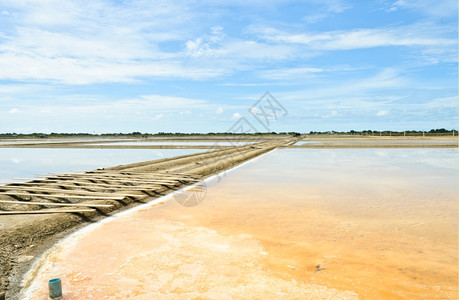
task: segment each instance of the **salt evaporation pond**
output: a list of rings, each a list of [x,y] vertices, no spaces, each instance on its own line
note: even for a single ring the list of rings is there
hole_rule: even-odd
[[[161,145],[162,146],[166,145],[181,146],[189,146],[187,145],[194,146],[239,146],[253,143],[255,142],[243,142],[235,140],[236,141],[192,141],[194,142],[186,141],[161,141],[139,142],[118,142],[96,143],[92,143],[89,145],[103,145],[107,146],[114,145],[137,146],[144,145],[157,146]]]
[[[30,148],[0,148],[0,182],[9,182],[16,178],[20,178],[24,177],[29,178],[35,175],[56,172],[62,172],[92,170],[101,167],[109,167],[124,164],[164,158],[195,153],[204,151],[201,149],[159,149],[155,150],[147,149],[74,149],[60,148],[52,149]]]
[[[293,145],[298,146],[310,144],[321,143],[317,141],[300,141],[298,142],[297,142]]]
[[[208,185],[206,200],[196,207],[183,207],[172,199],[153,205],[145,205],[111,219],[105,219],[102,225],[95,224],[61,243],[47,257],[28,291],[28,299],[46,299],[47,280],[57,277],[62,279],[65,299],[193,299],[199,297],[207,299],[253,298],[276,299],[349,299],[455,299],[457,295],[458,239],[457,235],[458,149],[351,149],[341,150],[285,149],[272,152],[220,176],[220,182]]]
[[[114,142],[119,141],[119,139],[95,138],[82,138],[64,138],[42,139],[31,138],[15,139],[0,139],[0,145],[11,144],[19,145],[32,144],[41,144],[39,145],[48,144],[53,144],[57,143],[61,144],[68,143],[83,143],[108,142],[112,141]],[[133,139],[125,139],[125,141],[130,141]]]

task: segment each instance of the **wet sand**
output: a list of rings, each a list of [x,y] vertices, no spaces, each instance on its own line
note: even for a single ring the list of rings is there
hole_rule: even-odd
[[[457,299],[457,149],[308,150],[291,150],[274,151],[227,174],[220,182],[209,186],[204,202],[194,207],[183,207],[173,200],[124,216],[74,240],[54,253],[38,277],[37,286],[42,288],[50,277],[62,277],[69,299],[81,299],[81,295],[106,296],[113,299],[132,296],[136,299],[150,299],[154,296],[194,298],[198,296],[222,299],[226,296],[241,297],[328,299],[359,297],[363,299]],[[45,292],[37,290],[35,299],[45,299]]]

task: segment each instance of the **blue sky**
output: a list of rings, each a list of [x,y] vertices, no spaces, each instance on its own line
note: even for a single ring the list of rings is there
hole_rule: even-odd
[[[289,113],[269,124],[270,131],[383,130],[428,130],[432,128],[457,128],[458,118],[457,29],[458,25],[457,0],[378,0],[374,1],[322,0],[289,1],[285,0],[218,1],[214,0],[105,1],[97,0],[0,0],[0,132],[168,132],[225,132],[243,116],[250,122],[255,122],[249,112],[250,107],[268,90]]]

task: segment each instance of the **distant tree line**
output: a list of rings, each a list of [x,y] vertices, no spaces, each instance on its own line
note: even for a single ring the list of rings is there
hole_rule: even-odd
[[[130,133],[104,133],[100,134],[90,133],[39,133],[30,133],[26,134],[20,133],[0,133],[0,138],[45,138],[68,137],[106,137],[110,136],[123,137],[141,137],[145,138],[152,137],[194,136],[201,136],[199,135],[216,136],[234,135],[253,136],[280,135],[299,136],[303,133],[295,132],[267,132],[245,133],[218,132],[200,133],[163,132],[153,133],[143,133],[135,131]],[[312,131],[302,134],[317,135],[349,135],[396,136],[430,136],[453,135],[453,131],[456,135],[458,131],[454,129],[448,130],[444,128],[432,129],[429,131],[411,130],[403,131],[393,131],[385,130],[381,131],[373,130],[366,130],[358,131],[354,130],[346,131]]]
[[[364,135],[379,136],[377,135],[386,136],[436,136],[457,134],[457,130],[454,129],[448,130],[444,128],[438,129],[432,129],[428,131],[416,130],[396,131],[384,130],[380,131],[374,130],[366,130],[358,131],[354,130],[346,131],[321,131],[323,132],[315,131],[310,131],[309,134],[312,135],[321,134],[321,135],[325,134],[346,135]]]
[[[144,133],[135,131],[137,132],[125,133],[104,133],[100,134],[90,133],[53,133],[30,133],[26,134],[20,133],[0,133],[0,138],[48,138],[71,137],[133,137],[137,138],[142,137],[142,138],[155,137],[163,137],[186,136],[200,136],[204,135],[211,136],[241,135],[246,136],[274,135],[302,135],[297,132],[267,132],[245,133],[218,132],[200,133],[163,132],[153,133]]]

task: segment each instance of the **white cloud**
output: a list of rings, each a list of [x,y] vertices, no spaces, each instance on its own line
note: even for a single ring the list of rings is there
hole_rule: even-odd
[[[314,74],[323,72],[325,70],[318,68],[311,68],[305,67],[303,68],[291,68],[272,70],[268,70],[260,72],[260,77],[267,79],[280,80],[286,80],[298,78],[310,78],[314,76]]]
[[[268,86],[272,87],[273,86],[281,86],[298,85],[297,83],[287,82],[265,82],[263,83],[222,83],[217,85],[222,86],[236,86],[249,87]]]
[[[304,89],[293,91],[289,91],[277,94],[278,98],[283,100],[287,109],[291,109],[294,111],[300,111],[305,109],[313,111],[321,111],[318,114],[320,118],[327,117],[342,116],[346,112],[364,112],[365,115],[374,114],[374,111],[384,110],[388,105],[392,105],[405,97],[400,94],[400,89],[410,88],[417,85],[401,75],[398,70],[389,68],[381,70],[372,76],[365,78],[352,78],[339,82],[341,83],[332,82],[313,88]]]
[[[98,132],[110,132],[117,131],[121,132],[144,131],[169,131],[173,129],[179,131],[193,131],[193,124],[180,128],[181,122],[186,122],[187,118],[169,118],[168,116],[178,115],[182,112],[186,113],[196,108],[205,114],[209,114],[214,111],[215,106],[206,100],[180,97],[157,95],[145,95],[130,99],[112,100],[102,97],[97,97],[90,95],[77,95],[51,94],[39,101],[32,102],[28,101],[21,101],[9,112],[6,104],[0,104],[0,118],[5,126],[2,130],[13,132],[37,132],[66,131],[79,132],[83,131],[90,132],[94,130]],[[151,128],[151,122],[156,122],[159,127]],[[56,98],[60,101],[48,101]]]
[[[338,112],[336,110],[332,110],[332,111],[326,114],[323,114],[322,117],[323,118],[325,119],[334,117],[338,116]]]
[[[208,65],[218,65],[223,66],[227,69],[232,70],[246,67],[248,64],[252,64],[258,62],[274,61],[288,59],[297,56],[297,48],[287,45],[277,45],[262,43],[258,41],[250,40],[246,40],[238,38],[229,38],[222,34],[217,38],[210,36],[202,36],[195,39],[187,41],[185,52],[187,56],[196,59],[206,59]]]
[[[206,100],[188,98],[180,97],[167,96],[151,94],[149,95],[145,95],[132,99],[121,100],[109,103],[109,107],[123,107],[127,106],[140,107],[144,107],[144,109],[155,109],[174,110],[186,108],[198,108],[203,107],[208,105]]]
[[[273,9],[280,5],[298,2],[293,0],[250,0],[252,1],[242,0],[223,1],[219,0],[204,0],[199,2],[209,5],[213,5],[221,7],[226,7],[233,8],[234,6],[249,7],[261,7],[258,9],[264,9],[268,8]],[[349,6],[345,0],[304,0],[300,1],[306,4],[315,5],[316,7],[323,8],[328,11],[335,12],[341,12],[349,8]]]
[[[59,57],[51,58],[39,56],[31,56],[18,53],[7,53],[0,56],[0,79],[33,80],[47,81],[71,84],[81,84],[111,82],[133,82],[143,77],[160,78],[177,78],[200,79],[211,78],[223,74],[224,70],[218,68],[209,68],[186,66],[182,64],[173,62],[139,61],[132,60],[124,61],[123,60],[117,61],[93,58],[78,59],[80,58]]]
[[[436,0],[398,0],[393,3],[389,7],[388,11],[396,11],[400,9],[410,9],[418,11],[426,15],[434,17],[453,17],[457,16],[458,4],[457,0],[444,0],[440,1]]]
[[[199,57],[205,55],[216,55],[218,51],[211,49],[211,47],[208,43],[204,42],[202,38],[197,38],[194,40],[190,40],[186,42],[186,53],[190,56],[195,57]]]
[[[87,28],[79,28],[83,31],[92,30],[96,28],[103,30],[112,29],[121,29],[124,27],[118,25],[135,25],[125,27],[125,29],[132,28],[141,29],[153,25],[160,30],[168,27],[172,24],[182,24],[187,22],[190,16],[189,7],[186,2],[180,3],[176,1],[159,0],[153,3],[150,1],[134,1],[128,2],[118,5],[112,1],[96,0],[58,0],[36,1],[27,0],[23,1],[6,0],[2,0],[2,5],[15,10],[17,16],[18,22],[28,25],[47,27],[60,26],[70,27],[77,29],[82,25],[87,25]]]
[[[224,111],[223,107],[218,107],[218,108],[215,113],[218,114],[222,114]]]
[[[169,78],[204,79],[222,75],[224,71],[220,67],[191,64],[183,59],[182,49],[166,52],[159,50],[161,42],[183,40],[189,35],[189,28],[182,26],[191,16],[186,3],[180,4],[165,0],[152,3],[145,1],[132,2],[121,5],[104,1],[80,1],[68,0],[62,1],[50,0],[41,2],[15,1],[3,1],[4,6],[15,10],[17,17],[2,25],[9,31],[3,31],[0,46],[0,79],[47,81],[70,84],[82,84],[108,82],[132,82],[142,78]],[[222,29],[214,26],[213,32],[217,33]]]
[[[114,101],[108,101],[105,99],[101,99],[80,104],[78,100],[70,100],[70,97],[67,101],[72,103],[65,103],[65,101],[60,104],[53,104],[55,105],[41,107],[42,109],[51,110],[57,114],[59,114],[64,111],[75,115],[85,115],[104,116],[110,114],[113,116],[122,116],[124,117],[141,114],[146,116],[153,115],[153,119],[159,119],[165,116],[165,113],[182,113],[184,108],[194,108],[209,109],[211,106],[204,100],[179,97],[166,96],[150,94],[131,99],[125,99]],[[28,109],[34,110],[36,106],[30,106]]]
[[[42,85],[34,84],[4,84],[0,85],[0,93],[3,97],[7,94],[16,95],[26,93],[34,94],[43,93],[46,91],[48,94],[52,89],[52,87],[46,87]]]
[[[388,68],[381,70],[372,76],[368,76],[365,78],[353,78],[348,80],[344,80],[339,83],[334,83],[333,88],[331,88],[328,84],[324,87],[311,88],[304,90],[293,91],[282,93],[282,97],[286,99],[309,99],[328,102],[331,99],[339,99],[343,97],[351,97],[358,99],[379,90],[387,90],[406,87],[410,84],[410,81],[406,78],[400,75],[399,70],[391,68]],[[344,105],[351,107],[355,105],[360,105],[357,103],[345,103]]]
[[[291,33],[285,32],[272,28],[251,28],[254,32],[258,31],[266,41],[277,43],[302,44],[317,50],[344,50],[379,47],[394,46],[450,46],[456,43],[455,39],[437,37],[431,28],[425,31],[421,30],[427,26],[419,24],[415,26],[411,26],[388,28],[378,28],[356,29],[345,31],[332,31],[320,33]]]
[[[215,26],[210,28],[211,35],[206,35],[202,37],[199,37],[193,40],[189,40],[185,43],[187,55],[194,57],[207,56],[219,56],[224,54],[226,52],[221,48],[219,47],[219,43],[224,39],[225,35],[223,32],[224,27],[220,26]]]
[[[408,47],[413,53],[413,58],[417,64],[436,64],[440,62],[452,62],[457,61],[457,33],[453,30],[451,26],[441,25],[429,22],[425,22],[402,26],[397,26],[374,28],[360,28],[345,30],[315,32],[311,31],[293,32],[283,31],[272,27],[252,26],[248,27],[247,32],[254,35],[269,44],[286,47],[288,45],[293,48],[291,52],[293,56],[305,58],[304,53],[311,57],[319,55],[325,51],[341,51],[359,49],[366,49],[382,47]]]
[[[223,32],[224,27],[220,26],[215,26],[211,28],[211,32],[214,38],[214,41],[219,40],[221,39],[221,35],[223,34],[222,30]]]
[[[226,35],[222,26],[209,27],[207,34],[199,35],[186,21],[198,22],[199,14],[194,7],[186,2],[180,4],[165,0],[152,3],[145,1],[134,2],[123,5],[102,1],[51,0],[44,2],[36,3],[7,1],[5,5],[17,11],[18,17],[4,26],[10,29],[0,42],[0,79],[10,80],[35,81],[71,84],[84,84],[114,82],[133,82],[148,78],[180,78],[198,80],[219,77],[247,67],[251,64],[273,60],[282,60],[295,56],[295,48],[287,45],[271,45],[241,38],[231,38]],[[162,42],[172,42],[184,45],[173,48],[162,47]]]
[[[320,14],[315,14],[306,16],[303,18],[306,23],[313,24],[318,22],[323,19],[327,18],[329,15],[330,14],[322,13],[318,13]]]
[[[320,8],[312,10],[314,13],[307,15],[303,18],[304,21],[309,24],[313,24],[318,22],[324,19],[335,16],[337,13],[341,13],[350,8],[351,7],[347,4],[349,3],[344,3],[344,1],[323,1],[317,0],[319,1],[312,1],[317,3],[318,4],[325,5],[325,8]]]
[[[243,117],[240,113],[234,113],[232,116],[233,119],[239,119]]]
[[[378,111],[376,114],[376,116],[386,116],[390,113],[386,110],[380,110],[382,111]]]
[[[375,75],[365,79],[358,81],[354,81],[348,88],[342,87],[340,91],[366,91],[376,89],[381,89],[401,87],[406,86],[408,79],[402,77],[397,69],[391,68],[387,68],[382,70]]]
[[[158,114],[156,115],[152,118],[152,119],[156,121],[162,119],[164,116],[164,114]]]
[[[455,59],[456,40],[446,37],[431,24],[417,24],[401,27],[352,29],[347,31],[306,32],[286,32],[270,27],[248,26],[241,36],[229,36],[221,25],[215,25],[202,29],[200,22],[202,15],[198,6],[187,2],[163,0],[152,3],[145,1],[128,2],[121,5],[114,2],[104,1],[49,0],[36,3],[32,1],[3,1],[4,7],[15,11],[17,17],[7,22],[0,44],[0,80],[34,81],[70,84],[85,84],[115,82],[137,82],[147,79],[182,79],[203,80],[220,77],[240,71],[259,69],[264,64],[312,57],[325,50],[344,50],[391,46],[420,47],[426,61],[431,58],[430,64]],[[313,68],[292,68],[274,71],[265,71],[261,78],[279,80],[300,77],[307,78],[320,71]],[[324,1],[308,0],[308,4],[322,7],[319,14],[309,16],[316,20],[331,14],[340,13],[347,8],[343,1],[333,0]],[[209,0],[205,3],[227,9],[235,5],[242,6],[262,5],[274,6],[286,4],[287,0],[260,1],[259,3],[225,3]],[[227,32],[235,32],[230,27]]]
[[[457,110],[458,106],[458,99],[457,95],[455,96],[436,98],[425,103],[425,104],[422,105],[430,109],[446,108],[448,109]]]

